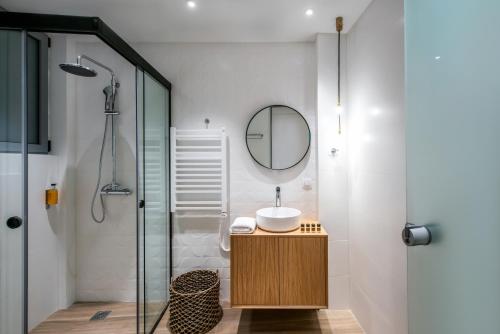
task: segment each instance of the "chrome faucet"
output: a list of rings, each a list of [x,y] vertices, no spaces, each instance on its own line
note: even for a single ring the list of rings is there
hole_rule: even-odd
[[[281,201],[280,188],[278,185],[276,188],[276,192],[275,207],[281,207]]]

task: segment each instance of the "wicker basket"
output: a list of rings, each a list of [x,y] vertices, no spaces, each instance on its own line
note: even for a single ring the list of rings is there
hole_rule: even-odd
[[[218,272],[206,270],[196,270],[184,274],[174,279],[170,287],[170,315],[168,325],[171,332],[177,334],[201,334],[206,333],[216,326],[221,319],[223,314],[219,301],[220,280]]]

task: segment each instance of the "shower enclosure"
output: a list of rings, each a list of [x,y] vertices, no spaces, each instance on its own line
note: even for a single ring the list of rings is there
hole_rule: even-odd
[[[119,323],[118,333],[152,333],[169,304],[168,287],[171,275],[171,231],[169,203],[169,175],[170,83],[131,47],[98,18],[0,12],[0,334],[21,334],[42,331],[55,333],[71,331],[61,328],[70,322],[56,322],[61,311],[79,315],[71,329],[99,333],[99,320],[89,321],[96,309],[96,318],[117,316],[107,324]],[[104,201],[103,215],[93,219],[91,210],[96,181],[98,185],[97,201]],[[59,193],[59,203],[51,206],[45,205],[45,192],[53,182]],[[103,132],[106,125],[110,133]]]

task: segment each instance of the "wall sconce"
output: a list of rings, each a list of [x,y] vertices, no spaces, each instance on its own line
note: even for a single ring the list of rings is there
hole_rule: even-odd
[[[336,20],[336,30],[338,34],[338,49],[337,47],[338,54],[337,61],[338,69],[337,67],[338,81],[337,104],[336,110],[338,117],[338,132],[339,136],[342,132],[341,127],[341,116],[342,112],[341,95],[341,43],[341,33],[343,29],[343,17],[337,17]]]

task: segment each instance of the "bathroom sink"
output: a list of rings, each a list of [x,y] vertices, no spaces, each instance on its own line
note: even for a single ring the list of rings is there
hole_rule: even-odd
[[[261,229],[272,232],[284,232],[291,231],[297,229],[300,225],[300,217],[302,213],[301,211],[293,208],[283,207],[270,207],[261,209],[256,212],[256,220],[257,224]]]

